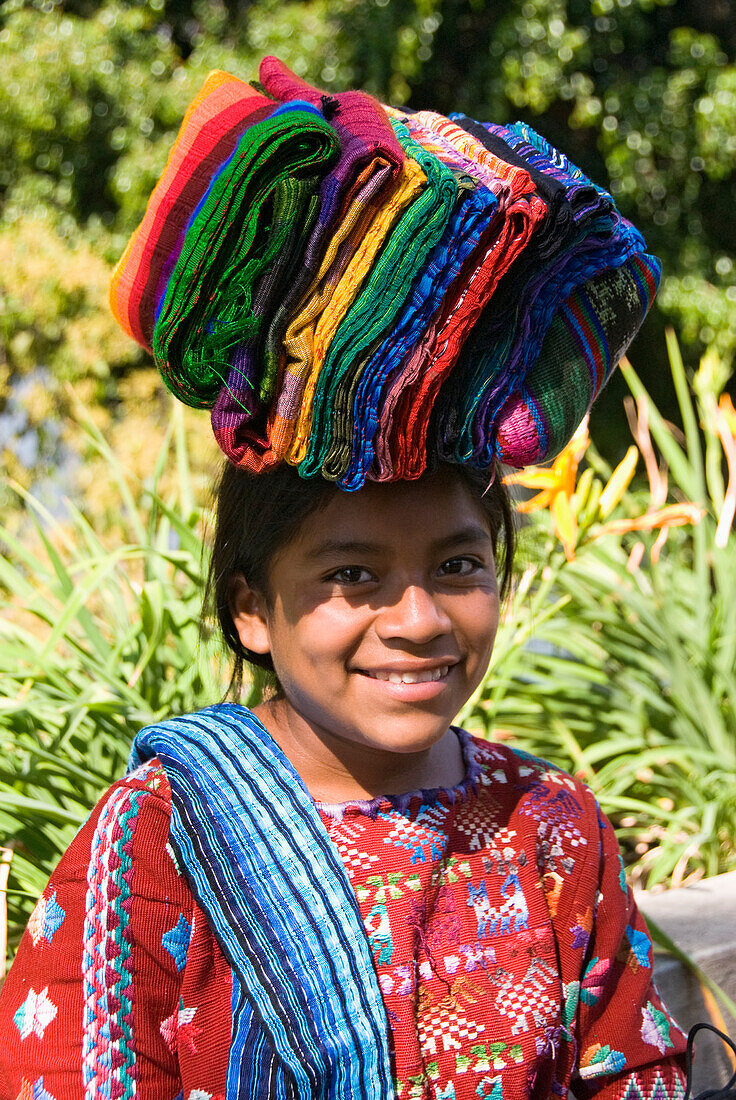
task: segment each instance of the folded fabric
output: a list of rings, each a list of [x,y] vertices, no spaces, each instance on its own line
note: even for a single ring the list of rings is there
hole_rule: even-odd
[[[283,241],[283,234],[272,234],[272,202],[277,185],[288,178],[321,175],[338,154],[339,146],[333,128],[318,115],[297,102],[288,109],[280,108],[245,132],[231,157],[218,171],[182,233],[179,251],[156,307],[152,346],[156,363],[170,388],[187,404],[211,408],[228,376],[230,351],[234,344],[258,331],[259,323],[251,308],[254,283],[274,260]]]
[[[256,87],[223,73],[211,74],[189,110],[144,217],[113,274],[111,307],[125,330],[151,351],[168,387],[189,405],[211,408],[214,434],[230,461],[255,474],[286,460],[305,478],[322,476],[346,490],[358,489],[368,480],[417,479],[439,459],[487,469],[497,461],[520,464],[552,458],[572,434],[640,325],[652,301],[661,272],[637,230],[618,212],[611,196],[524,122],[500,125],[467,117],[391,108],[358,89],[329,95],[298,77],[276,58],[264,58]]]
[[[266,347],[263,351],[264,365],[261,398],[265,402],[263,387],[267,373],[277,373],[274,383],[274,397],[269,407],[263,405],[260,416],[247,418],[239,406],[235,408],[227,426],[231,434],[225,440],[223,419],[230,410],[223,407],[230,397],[223,390],[213,411],[213,427],[219,444],[232,462],[255,474],[283,460],[290,443],[302,399],[305,379],[312,362],[315,324],[329,301],[343,273],[362,241],[384,193],[385,182],[391,171],[389,164],[378,170],[372,165],[360,174],[361,187],[336,225],[320,267],[306,294],[304,303],[291,318],[285,304],[278,308],[276,320],[269,330]]]
[[[661,264],[653,257],[645,253],[632,256],[622,267],[602,274],[575,291],[557,312],[546,335],[539,358],[527,374],[518,392],[507,398],[497,417],[495,452],[501,462],[517,467],[537,463],[563,449],[580,423],[580,409],[588,409],[635,336],[653,301],[661,274]]]
[[[275,188],[269,253],[272,257],[253,292],[252,315],[257,324],[254,334],[235,345],[229,357],[229,371],[213,405],[211,415],[213,431],[220,447],[231,461],[236,461],[239,444],[238,429],[252,420],[261,406],[257,396],[259,366],[263,343],[263,319],[268,316],[273,303],[283,291],[302,255],[304,236],[314,221],[318,208],[315,179],[301,180],[290,177],[279,182]]]
[[[420,196],[427,182],[424,172],[414,160],[408,159],[403,165],[399,185],[378,211],[358,249],[348,265],[315,328],[312,360],[308,367],[297,421],[286,457],[290,463],[297,465],[301,463],[307,451],[312,420],[312,404],[317,383],[327,353],[337,329],[360,291],[395,224],[402,215],[402,211]]]
[[[441,238],[452,213],[459,193],[454,175],[437,157],[412,140],[406,127],[395,120],[394,129],[407,155],[416,160],[427,179],[426,187],[406,211],[388,238],[365,287],[336,331],[315,390],[310,446],[300,467],[300,476],[309,477],[320,472],[332,439],[333,415],[337,421],[345,418],[350,403],[352,380],[341,385],[347,371],[353,376],[360,371],[366,355],[389,328],[394,326],[414,280],[435,245]]]
[[[599,203],[576,204],[568,234],[559,241],[557,251],[544,262],[532,244],[527,251],[533,261],[514,265],[479,320],[460,357],[451,384],[441,398],[438,428],[442,436],[442,453],[456,461],[470,461],[482,468],[491,464],[496,453],[495,432],[499,411],[510,393],[519,390],[531,366],[538,362],[545,336],[557,309],[574,290],[603,272],[620,266],[634,253],[644,253],[644,240],[634,227],[618,214],[609,195],[599,190]],[[555,178],[570,181],[575,166],[559,167]],[[535,157],[537,165],[554,162],[553,152]],[[587,410],[587,406],[570,414],[580,420]],[[583,391],[571,386],[569,400]],[[540,377],[547,377],[542,363]]]
[[[367,361],[363,370],[354,374],[353,392],[349,393],[341,418],[334,417],[332,444],[323,462],[322,473],[326,478],[335,479],[342,489],[354,489],[364,483],[374,459],[374,437],[377,430],[381,401],[389,388],[405,377],[406,365],[416,346],[420,344],[437,308],[437,301],[442,300],[454,282],[460,278],[465,264],[487,240],[494,229],[498,200],[471,161],[453,148],[437,142],[431,144],[423,139],[423,146],[437,156],[452,172],[459,190],[458,200],[441,238],[418,274],[396,322]]]
[[[485,304],[492,296],[501,278],[528,244],[539,223],[547,214],[546,204],[536,191],[529,173],[524,169],[501,160],[447,118],[432,112],[419,112],[410,116],[407,123],[421,141],[421,128],[425,127],[475,162],[500,184],[505,184],[504,199],[500,204],[504,215],[498,233],[475,268],[469,272],[466,284],[459,294],[449,295],[440,301],[440,315],[424,362],[415,367],[418,376],[414,384],[404,386],[391,408],[391,417],[382,420],[386,441],[382,449],[376,448],[376,456],[385,462],[373,475],[377,480],[419,477],[427,465],[427,432],[435,399],[447,375],[453,369],[461,348]]]
[[[302,99],[321,109],[334,126],[340,143],[340,158],[320,184],[318,217],[303,254],[301,268],[286,295],[276,323],[283,334],[288,318],[299,304],[319,269],[331,234],[339,229],[339,223],[346,209],[374,172],[380,175],[380,187],[392,187],[406,158],[380,103],[365,92],[353,91],[328,95],[295,75],[278,58],[266,57],[260,64],[259,76],[266,91],[281,103]],[[277,357],[272,355],[266,358],[261,398],[265,401],[271,398]],[[274,336],[270,336],[269,343],[274,344]]]
[[[280,305],[268,316],[268,333],[257,346],[250,340],[248,348],[262,369],[257,395],[248,368],[237,386],[233,377],[221,393],[212,413],[213,432],[222,449],[234,463],[256,472],[284,458],[286,439],[280,425],[284,418],[264,408],[273,399],[275,387],[284,379],[279,345],[286,339],[286,330],[291,318],[320,271],[332,232],[342,237],[342,216],[360,196],[371,179],[370,193],[376,200],[381,189],[392,184],[401,169],[405,156],[379,103],[365,93],[357,91],[328,96],[294,74],[278,58],[266,57],[261,63],[259,75],[263,88],[281,104],[300,99],[321,109],[333,122],[340,144],[340,158],[320,183],[316,215],[289,285],[282,288]],[[270,421],[275,421],[276,450],[270,444]],[[244,396],[245,385],[251,385],[252,392]]]
[[[162,271],[190,216],[207,189],[214,173],[230,156],[245,129],[270,115],[275,107],[273,102],[246,83],[224,72],[216,71],[209,74],[201,90],[187,111],[163,173],[150,198],[144,218],[132,236],[111,278],[110,303],[113,314],[124,329],[151,352],[156,295]]]

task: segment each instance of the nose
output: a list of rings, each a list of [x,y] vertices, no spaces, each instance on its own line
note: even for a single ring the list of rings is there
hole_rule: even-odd
[[[384,607],[374,625],[381,640],[401,639],[416,644],[425,644],[451,631],[452,625],[451,619],[437,597],[422,584],[408,584],[402,588],[394,602]]]

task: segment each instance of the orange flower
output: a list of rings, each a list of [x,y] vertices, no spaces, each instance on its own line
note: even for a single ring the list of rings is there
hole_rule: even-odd
[[[736,412],[730,395],[725,392],[721,394],[718,404],[718,407],[731,434],[736,437]]]
[[[555,531],[563,547],[568,560],[573,560],[577,539],[578,529],[577,518],[571,504],[579,464],[589,445],[588,422],[587,416],[568,444],[549,467],[531,466],[505,477],[503,482],[508,485],[518,485],[540,490],[532,499],[516,503],[517,512],[525,514],[545,508],[549,508]]]
[[[628,532],[659,529],[659,533],[650,551],[651,562],[656,563],[666,540],[670,527],[699,523],[707,511],[693,503],[687,503],[669,505],[634,518],[615,520],[603,525],[595,531],[593,537],[598,538],[608,534],[622,535]],[[641,560],[644,548],[641,543],[637,543],[630,556],[627,568],[631,572],[635,572]]]
[[[599,537],[609,534],[622,534],[634,531],[661,529],[688,524],[697,524],[705,514],[705,510],[692,503],[686,503],[669,505],[655,511],[646,513],[634,518],[615,520],[600,527],[595,533],[595,537]]]

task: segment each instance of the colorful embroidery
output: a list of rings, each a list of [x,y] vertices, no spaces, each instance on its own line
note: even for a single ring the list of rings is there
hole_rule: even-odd
[[[441,806],[422,805],[415,820],[410,820],[398,811],[378,814],[381,819],[393,823],[394,827],[384,839],[384,843],[396,845],[404,848],[411,853],[411,863],[440,859],[444,852],[448,837],[441,827],[448,808]]]
[[[202,1029],[193,1022],[197,1007],[184,1007],[183,998],[180,997],[179,1008],[160,1024],[160,1032],[172,1053],[185,1049],[194,1055],[197,1051],[196,1039],[202,1033]]]
[[[185,966],[192,928],[181,912],[176,925],[162,936],[162,946],[172,955],[178,971],[182,971]]]
[[[18,1009],[12,1018],[20,1034],[21,1040],[26,1040],[30,1035],[35,1035],[37,1039],[42,1040],[46,1029],[57,1015],[57,1008],[48,996],[48,987],[44,987],[38,994],[31,988],[24,1002]]]
[[[604,993],[606,977],[612,963],[607,959],[601,960],[596,957],[591,960],[584,973],[581,985],[581,1001],[587,1005],[595,1005]]]
[[[517,875],[512,871],[506,876],[500,891],[503,901],[497,905],[490,904],[485,878],[475,887],[468,882],[468,907],[474,909],[478,923],[477,930],[478,940],[485,936],[503,935],[527,929],[529,912],[526,900]]]
[[[369,940],[377,965],[390,964],[393,953],[393,944],[388,913],[385,905],[375,905],[371,910],[364,921]]]
[[[38,945],[39,941],[43,939],[49,944],[52,942],[53,936],[62,925],[66,914],[56,900],[56,890],[47,898],[43,893],[35,906],[29,922],[28,927],[34,946]]]
[[[29,1080],[23,1079],[21,1090],[15,1100],[55,1100],[51,1093],[43,1087],[43,1077],[41,1076],[33,1083]]]
[[[544,960],[537,958],[531,962],[522,978],[510,973],[504,977],[496,997],[496,1003],[499,1011],[513,1021],[511,1032],[513,1037],[536,1028],[544,1030],[549,1022],[556,1016],[559,1010],[559,981],[556,969]]]
[[[131,967],[132,945],[129,932],[131,881],[133,873],[132,846],[141,799],[148,793],[143,790],[133,790],[127,785],[114,789],[100,814],[92,843],[92,858],[88,875],[87,912],[84,929],[83,967],[85,1004],[83,1050],[83,1075],[87,1100],[134,1095],[137,1074],[132,1012],[133,993]]]
[[[561,1081],[578,1065],[577,1044],[580,1014],[611,995],[612,949],[647,964],[651,943],[631,922],[624,937],[582,965],[582,957],[596,928],[596,908],[604,893],[594,887],[579,895],[579,859],[589,859],[590,813],[582,799],[580,784],[534,758],[523,758],[517,779],[508,749],[475,747],[477,797],[442,803],[443,814],[433,814],[424,794],[391,806],[380,800],[372,814],[360,807],[332,807],[324,816],[330,836],[349,869],[364,921],[388,1014],[400,1051],[398,1100],[499,1095],[504,1086],[510,1096],[530,1091],[526,1072],[531,1065],[554,1065]],[[613,1042],[588,1045],[581,1074],[590,1078],[619,1073],[627,1058]],[[569,981],[563,982],[551,923],[559,912],[564,923]],[[386,844],[390,849],[377,872],[369,857]],[[573,871],[578,908],[569,913],[571,901],[567,884]],[[496,1038],[488,1039],[489,1019],[493,1019]],[[547,925],[539,909],[539,897],[544,898]],[[618,867],[611,858],[613,888]],[[416,1030],[416,1054],[408,1037]],[[506,1025],[498,1036],[499,1019]]]
[[[582,1056],[580,1068],[580,1078],[589,1079],[621,1071],[626,1068],[626,1059],[622,1053],[611,1049],[608,1045],[595,1044],[587,1049]]]
[[[585,949],[588,944],[593,924],[593,912],[592,907],[587,907],[583,914],[578,913],[576,917],[576,923],[569,929],[573,934],[572,949]]]
[[[649,954],[651,947],[651,941],[645,933],[627,926],[626,931],[626,935],[633,954],[638,965],[647,968],[651,968],[651,964]]]
[[[338,822],[329,818],[327,831],[333,841],[350,876],[364,872],[369,872],[381,861],[376,854],[365,851],[359,844],[361,836],[365,833],[367,822],[348,821],[341,829],[342,821]]]
[[[660,1072],[656,1070],[656,1074],[652,1083],[644,1085],[638,1073],[633,1073],[627,1080],[625,1089],[622,1094],[621,1100],[684,1100],[685,1088],[679,1075],[668,1074],[666,1080]]]
[[[656,1046],[663,1055],[667,1048],[673,1046],[670,1036],[670,1021],[666,1015],[649,1001],[642,1011],[642,1021],[641,1034],[644,1042]]]

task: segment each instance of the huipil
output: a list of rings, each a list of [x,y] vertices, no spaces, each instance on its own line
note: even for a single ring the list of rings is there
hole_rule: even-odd
[[[577,1095],[620,1100],[664,1100],[684,1096],[683,1035],[667,1013],[652,983],[652,946],[625,879],[615,835],[588,788],[543,761],[460,731],[466,774],[459,786],[336,805],[317,804],[321,819],[346,869],[358,901],[390,1027],[391,1058],[396,1100],[464,1100]],[[109,788],[66,852],[36,906],[0,996],[0,1098],[14,1100],[73,1100],[99,1096],[194,1100],[231,1100],[228,1076],[232,1030],[232,972],[169,844],[171,795],[166,772],[155,757]],[[89,1044],[90,996],[96,992],[98,1017],[101,982],[108,1021]],[[94,973],[92,938],[103,928],[108,964]],[[264,1082],[253,1081],[251,1095],[270,1095]]]

